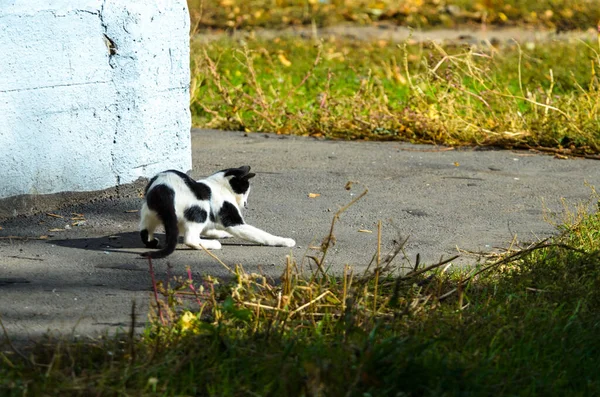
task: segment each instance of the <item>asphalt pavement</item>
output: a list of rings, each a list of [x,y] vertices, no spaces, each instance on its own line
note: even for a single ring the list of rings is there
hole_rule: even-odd
[[[248,223],[277,235],[294,238],[298,245],[293,248],[256,246],[236,239],[222,240],[223,249],[214,253],[227,265],[242,264],[247,272],[261,272],[276,278],[283,272],[286,255],[291,254],[307,267],[306,255],[314,255],[323,238],[327,235],[335,212],[367,189],[367,195],[342,214],[335,230],[336,243],[326,257],[331,272],[340,272],[347,263],[359,271],[369,263],[377,248],[377,223],[382,220],[382,252],[391,250],[395,243],[408,237],[404,255],[397,259],[400,266],[412,266],[418,253],[422,263],[430,263],[462,253],[453,266],[470,266],[480,258],[464,252],[490,252],[507,247],[514,241],[526,244],[558,233],[553,223],[561,223],[565,202],[572,205],[589,201],[592,186],[600,186],[600,161],[578,159],[565,160],[525,151],[457,149],[396,143],[348,142],[269,134],[193,130],[193,177],[200,178],[220,169],[249,164],[256,173],[245,218]],[[137,325],[140,329],[146,321],[151,295],[151,284],[147,261],[137,255],[144,251],[137,228],[141,198],[122,198],[69,206],[52,212],[0,221],[0,317],[11,338],[21,341],[47,333],[84,337],[127,330],[131,322],[131,303],[136,301]],[[226,279],[229,275],[224,267],[205,253],[181,246],[168,258],[154,261],[156,276],[163,280],[168,276],[186,276],[186,266],[191,267],[195,279],[208,274]]]

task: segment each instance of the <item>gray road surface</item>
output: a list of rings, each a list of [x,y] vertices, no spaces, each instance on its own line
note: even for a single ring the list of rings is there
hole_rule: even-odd
[[[368,187],[369,194],[343,214],[335,233],[337,243],[329,255],[328,264],[337,272],[347,263],[360,270],[368,263],[376,249],[378,220],[383,222],[383,250],[392,249],[394,240],[409,236],[406,252],[411,261],[420,252],[423,262],[431,263],[457,253],[457,248],[473,251],[488,251],[508,245],[515,235],[520,242],[535,241],[555,233],[555,228],[544,220],[545,211],[559,221],[563,197],[571,203],[586,201],[591,195],[584,182],[600,185],[600,162],[591,160],[559,160],[550,156],[508,151],[444,150],[435,147],[390,143],[324,141],[298,137],[201,130],[193,130],[193,176],[199,178],[219,169],[249,164],[257,174],[245,217],[247,222],[278,235],[295,238],[298,245],[294,249],[245,245],[239,240],[225,240],[223,249],[215,252],[227,264],[241,263],[250,272],[262,271],[274,277],[280,276],[288,253],[300,259],[307,253],[315,255],[313,248],[327,234],[334,212]],[[39,336],[47,331],[85,336],[128,327],[132,300],[137,302],[139,325],[146,321],[151,285],[146,261],[137,255],[144,250],[138,236],[137,225],[141,199],[120,199],[68,207],[54,212],[64,218],[51,217],[45,214],[2,222],[0,233],[0,315],[11,336],[20,339]],[[227,276],[226,271],[205,253],[191,250],[181,245],[171,257],[155,261],[157,276],[165,279],[168,261],[172,266],[171,275],[185,275],[185,266],[191,266],[195,278],[205,274]],[[84,223],[63,231],[52,231],[73,224],[73,213],[83,214]],[[476,262],[475,257],[464,257],[454,262],[457,266]],[[344,189],[348,181],[353,181],[351,190]],[[38,236],[49,236],[48,240],[38,240]],[[321,194],[311,199],[309,193]]]

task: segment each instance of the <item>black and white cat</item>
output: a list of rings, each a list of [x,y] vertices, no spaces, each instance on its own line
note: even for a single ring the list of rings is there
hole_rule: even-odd
[[[141,210],[140,234],[143,242],[148,248],[158,248],[158,240],[153,236],[158,225],[163,224],[166,232],[166,246],[160,250],[143,253],[142,256],[154,258],[162,258],[172,253],[177,245],[179,234],[183,235],[185,245],[195,249],[202,249],[201,245],[207,249],[220,249],[221,245],[217,238],[237,237],[263,245],[292,247],[296,245],[293,239],[276,236],[245,223],[241,213],[241,208],[246,207],[250,188],[249,180],[256,175],[250,172],[250,165],[223,170],[197,182],[181,171],[170,170],[159,173],[150,180],[145,191],[145,201]],[[201,236],[208,237],[214,239],[202,239]]]

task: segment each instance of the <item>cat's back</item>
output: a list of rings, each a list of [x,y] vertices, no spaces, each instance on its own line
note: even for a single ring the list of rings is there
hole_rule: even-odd
[[[171,189],[178,201],[205,201],[211,199],[211,188],[206,180],[195,181],[195,180],[183,172],[175,170],[168,170],[159,173],[150,180],[146,189],[146,195],[157,186],[163,185]]]
[[[149,182],[145,190],[145,194],[147,195],[149,191],[160,185],[166,186],[172,189],[176,193],[187,190],[186,178],[190,178],[187,175],[179,171],[173,170],[166,170],[168,171],[163,171],[155,175]]]

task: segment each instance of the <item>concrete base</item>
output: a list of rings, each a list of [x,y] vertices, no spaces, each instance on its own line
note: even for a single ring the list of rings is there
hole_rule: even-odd
[[[98,191],[86,192],[65,192],[43,195],[19,195],[4,199],[0,199],[0,221],[19,216],[28,216],[44,212],[49,212],[61,209],[68,206],[86,203],[92,203],[103,200],[110,199],[120,199],[139,198],[143,196],[143,192],[148,180],[147,178],[140,178],[136,181],[129,184],[125,184]]]

